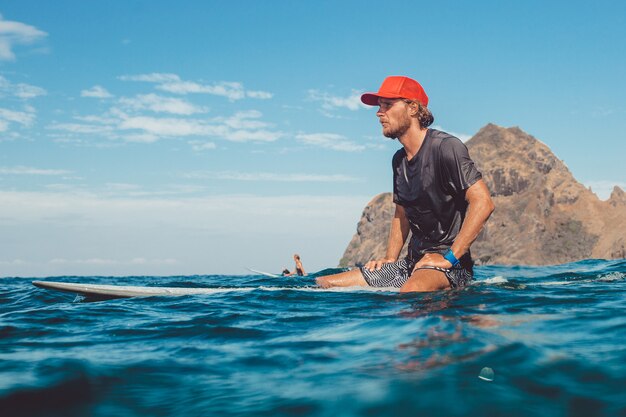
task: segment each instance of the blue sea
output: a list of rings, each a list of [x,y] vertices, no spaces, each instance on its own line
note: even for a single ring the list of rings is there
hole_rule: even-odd
[[[123,285],[229,288],[242,290],[204,295],[91,301],[74,295],[35,288],[28,278],[0,278],[0,416],[457,416],[626,416],[626,260],[590,260],[550,267],[478,266],[476,283],[462,290],[422,294],[402,294],[387,290],[323,290],[314,287],[314,276],[299,278],[271,278],[257,275],[233,276],[213,275],[158,277],[55,277],[48,280]]]

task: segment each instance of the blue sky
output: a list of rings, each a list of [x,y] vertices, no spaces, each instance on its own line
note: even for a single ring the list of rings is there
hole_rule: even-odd
[[[579,180],[605,199],[614,185],[626,186],[624,165],[626,121],[626,4],[619,1],[588,2],[568,1],[539,2],[463,1],[422,2],[322,1],[223,2],[211,1],[0,1],[0,235],[0,276],[246,273],[245,266],[272,271],[292,266],[291,255],[297,251],[311,271],[336,265],[351,237],[365,205],[376,194],[391,190],[390,159],[398,144],[381,136],[374,109],[361,105],[358,98],[363,91],[375,91],[386,75],[408,75],[420,81],[429,95],[436,126],[466,140],[488,123],[521,128],[547,144]]]

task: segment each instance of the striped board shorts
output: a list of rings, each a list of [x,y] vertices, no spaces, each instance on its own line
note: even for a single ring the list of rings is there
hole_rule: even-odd
[[[415,263],[405,258],[396,262],[383,264],[380,270],[368,270],[363,267],[359,268],[367,284],[372,287],[390,287],[401,288],[407,281],[413,271]],[[419,269],[434,269],[443,272],[446,276],[452,288],[461,288],[466,286],[473,278],[473,272],[471,268],[467,268],[461,265],[448,269],[429,266],[423,267]]]

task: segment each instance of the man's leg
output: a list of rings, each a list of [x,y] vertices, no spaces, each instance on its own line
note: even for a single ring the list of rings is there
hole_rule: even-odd
[[[451,288],[450,282],[443,272],[433,269],[416,269],[406,283],[401,287],[400,292],[426,292],[443,290]]]
[[[318,285],[323,288],[338,287],[363,286],[368,286],[359,268],[356,268],[349,271],[337,274],[319,277],[315,279],[317,284]]]

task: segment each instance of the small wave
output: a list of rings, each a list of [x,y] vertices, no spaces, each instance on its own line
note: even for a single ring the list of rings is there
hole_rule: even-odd
[[[626,273],[620,272],[613,272],[606,275],[598,277],[598,281],[606,282],[610,282],[624,280],[626,277]]]
[[[551,286],[561,286],[577,284],[581,282],[586,282],[584,281],[548,281],[544,282],[538,282],[534,284],[536,285]],[[586,280],[587,283],[590,280]]]
[[[621,272],[612,272],[594,279],[575,279],[567,281],[551,281],[539,282],[535,285],[552,286],[560,286],[571,285],[584,284],[596,282],[611,282],[624,280],[626,278],[626,274]]]
[[[475,282],[475,284],[502,284],[510,282],[505,278],[501,276],[497,276],[483,280]]]

